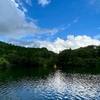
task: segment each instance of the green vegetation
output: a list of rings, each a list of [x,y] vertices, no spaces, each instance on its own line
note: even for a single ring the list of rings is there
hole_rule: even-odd
[[[5,68],[9,67],[9,62],[4,58],[0,58],[0,68]]]
[[[3,68],[8,67],[9,64],[9,67],[16,67],[20,66],[25,67],[29,67],[27,68],[31,67],[46,66],[44,67],[49,66],[53,66],[55,64],[56,56],[58,54],[52,53],[54,52],[49,51],[45,48],[40,48],[42,49],[38,48],[28,48],[17,46],[16,46],[2,42],[0,42],[0,68]]]
[[[56,64],[58,68],[59,67],[63,69],[66,69],[80,71],[90,71],[92,68],[92,71],[100,72],[100,46],[88,46],[86,47],[73,50],[69,49],[63,51],[58,54],[55,53],[51,51],[49,51],[45,48],[28,48],[17,46],[16,46],[2,42],[0,42],[0,68],[13,67],[19,67],[17,66],[25,67],[25,68],[42,66],[45,67],[49,66],[52,67]]]
[[[73,71],[84,72],[90,72],[88,71],[92,72],[96,72],[100,73],[100,46],[89,46],[82,48],[82,47],[78,49],[72,50],[71,49],[62,51],[58,56],[57,66],[62,67],[64,68],[62,69],[66,69],[66,68],[72,71],[73,69]]]

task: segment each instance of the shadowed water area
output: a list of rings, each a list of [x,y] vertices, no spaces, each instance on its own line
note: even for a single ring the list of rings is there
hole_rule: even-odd
[[[21,68],[23,69],[12,69],[0,70],[0,100],[100,100],[100,75],[85,74],[69,73],[65,71],[60,70],[55,70],[46,68],[30,69],[25,69]]]

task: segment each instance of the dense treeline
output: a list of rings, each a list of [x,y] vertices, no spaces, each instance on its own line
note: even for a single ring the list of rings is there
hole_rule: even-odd
[[[50,51],[49,51],[45,48],[40,48],[42,49],[38,48],[28,48],[17,46],[16,46],[2,42],[0,42],[0,66],[1,68],[4,67],[2,68],[7,67],[16,67],[20,66],[25,67],[31,67],[46,66],[53,66],[55,63],[56,58],[56,54]]]
[[[57,58],[58,58],[57,65],[57,66],[70,69],[73,70],[77,70],[85,72],[87,71],[100,72],[100,46],[96,46],[90,45],[92,46],[82,47],[78,49],[72,50],[71,49],[65,50],[60,53],[59,54]]]
[[[56,63],[57,67],[66,68],[74,69],[81,68],[85,69],[83,68],[89,69],[87,68],[95,69],[100,71],[100,46],[88,46],[86,47],[73,50],[69,49],[63,51],[58,54],[55,53],[51,51],[49,51],[45,48],[28,48],[17,46],[16,46],[2,42],[0,42],[0,68],[11,67],[16,67],[20,66],[25,67],[30,67],[47,66],[54,66]]]

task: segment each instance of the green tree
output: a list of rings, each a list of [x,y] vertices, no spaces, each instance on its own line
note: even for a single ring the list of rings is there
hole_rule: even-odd
[[[9,67],[9,62],[4,58],[0,58],[0,68],[5,68]]]

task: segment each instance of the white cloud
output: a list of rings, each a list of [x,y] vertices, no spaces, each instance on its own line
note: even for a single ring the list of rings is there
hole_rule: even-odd
[[[94,39],[90,37],[85,35],[81,36],[76,36],[76,37],[73,35],[68,35],[66,40],[60,39],[62,38],[57,38],[54,42],[44,41],[37,41],[39,40],[35,41],[30,40],[32,41],[19,41],[21,40],[17,41],[19,40],[15,41],[13,39],[13,44],[24,46],[29,47],[40,47],[38,48],[46,47],[47,49],[56,53],[58,53],[63,50],[71,48],[72,49],[76,49],[82,47],[84,47],[90,45],[100,45],[100,41],[96,39]],[[12,41],[8,41],[11,42],[12,44]]]
[[[25,12],[28,11],[24,8],[22,3],[21,0],[16,0],[18,1],[16,4],[15,0],[0,0],[0,36],[4,36],[4,37],[6,36],[12,38],[20,38],[31,34],[31,35],[35,33],[43,34],[50,33],[48,34],[53,34],[59,31],[60,30],[56,28],[52,29],[43,29],[36,25],[36,21],[35,23],[34,19],[30,20],[32,18],[26,17]],[[28,3],[32,2],[30,0],[26,0],[27,4]],[[24,10],[19,9],[20,7],[21,5]],[[27,19],[29,20],[31,21],[27,21]]]
[[[74,37],[73,35],[68,35],[66,40],[65,40],[58,38],[53,42],[55,43],[47,42],[49,43],[45,42],[40,42],[40,47],[47,47],[47,49],[55,52],[58,53],[63,50],[66,49],[70,49],[68,48],[75,49],[80,47],[84,47],[90,45],[100,45],[100,41],[95,39],[93,39],[90,37],[85,35],[83,36],[78,36]]]
[[[38,0],[38,3],[44,7],[44,6],[48,5],[51,1],[52,0]]]

